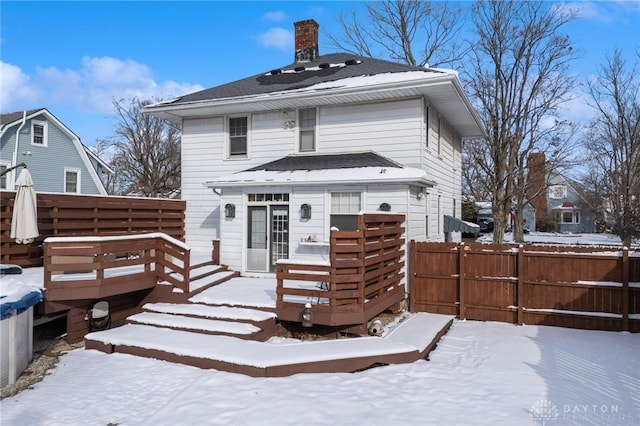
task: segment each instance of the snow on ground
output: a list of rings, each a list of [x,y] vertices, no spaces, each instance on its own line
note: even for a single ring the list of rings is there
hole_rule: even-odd
[[[621,246],[622,244],[619,237],[611,234],[602,233],[598,234],[594,233],[575,234],[569,233],[558,233],[536,232],[532,232],[524,235],[525,242],[529,243],[551,245],[604,246]],[[487,243],[492,242],[493,236],[492,232],[481,236],[475,241]],[[510,231],[504,234],[504,243],[513,243],[513,235]]]
[[[57,368],[42,382],[14,397],[0,401],[1,425],[106,425],[214,425],[402,425],[415,424],[452,425],[542,425],[587,424],[630,425],[640,423],[640,335],[623,332],[586,331],[542,326],[520,326],[490,322],[456,321],[427,361],[376,368],[357,373],[321,374],[303,374],[282,378],[255,378],[212,370],[205,370],[121,354],[105,354],[90,350],[76,350],[63,356]]]

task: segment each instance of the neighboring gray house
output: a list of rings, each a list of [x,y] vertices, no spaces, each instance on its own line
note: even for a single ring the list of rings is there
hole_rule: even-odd
[[[21,163],[26,164],[32,176],[36,192],[79,194],[91,194],[108,195],[99,177],[99,173],[113,173],[109,166],[82,144],[78,136],[74,133],[45,108],[0,115],[0,171],[5,171]],[[1,177],[0,190],[14,190],[14,184],[22,168],[18,168]]]
[[[528,160],[529,174],[529,193],[530,201],[536,210],[536,229],[540,228],[543,222],[552,222],[556,232],[571,233],[594,233],[596,229],[596,215],[595,210],[585,199],[579,183],[554,170],[550,170],[546,162],[544,153],[531,153]]]
[[[313,19],[294,23],[296,49],[293,63],[233,82],[145,107],[142,112],[181,123],[182,129],[181,198],[187,201],[185,225],[187,242],[194,251],[210,251],[212,239],[221,239],[221,262],[244,273],[272,274],[277,260],[294,256],[327,256],[330,228],[352,229],[360,212],[392,212],[406,214],[405,239],[443,241],[447,238],[459,239],[469,225],[461,221],[461,141],[463,137],[483,137],[486,133],[461,84],[456,71],[411,66],[344,53],[318,55],[318,25]]]

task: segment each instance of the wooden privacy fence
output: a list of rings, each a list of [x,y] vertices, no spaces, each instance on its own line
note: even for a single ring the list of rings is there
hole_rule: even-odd
[[[31,244],[17,244],[10,238],[11,222],[15,192],[2,191],[0,195],[0,243],[1,259],[3,263],[11,263],[26,267],[43,265],[43,254],[42,241],[48,237],[79,236],[111,236],[158,232],[162,232],[180,240],[184,240],[184,215],[186,204],[183,200],[81,195],[55,194],[37,193],[38,227],[41,236]]]
[[[349,325],[366,326],[367,321],[376,315],[404,299],[405,287],[402,282],[404,262],[402,258],[404,254],[404,215],[394,214],[361,214],[358,219],[358,231],[331,231],[329,260],[313,262],[308,259],[290,259],[278,261],[277,268],[277,295],[276,312],[279,318],[288,321],[300,322],[303,308],[306,302],[312,303],[313,324],[334,326]]]
[[[616,248],[524,246],[485,244],[428,243],[412,241],[410,245],[410,310],[456,315],[463,319],[468,319],[526,324],[551,325],[575,328],[640,331],[640,252]]]

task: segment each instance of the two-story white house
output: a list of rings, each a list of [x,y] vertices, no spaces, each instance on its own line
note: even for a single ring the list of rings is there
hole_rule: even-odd
[[[247,274],[272,273],[279,258],[326,253],[330,228],[346,230],[356,226],[356,215],[361,212],[386,211],[406,214],[406,240],[444,240],[446,235],[456,237],[467,225],[458,219],[461,213],[461,138],[484,136],[484,130],[454,71],[410,66],[343,53],[318,56],[318,25],[313,19],[295,23],[295,62],[240,80],[146,107],[145,113],[182,123],[182,198],[186,200],[186,240],[194,251],[209,251],[212,239],[221,239],[221,263]]]
[[[110,167],[81,142],[80,138],[45,108],[41,108],[0,115],[0,172],[10,171],[0,178],[0,190],[14,190],[21,168],[16,165],[23,164],[27,166],[34,181],[34,187],[37,192],[103,195],[107,194],[100,177],[100,173],[114,173]]]

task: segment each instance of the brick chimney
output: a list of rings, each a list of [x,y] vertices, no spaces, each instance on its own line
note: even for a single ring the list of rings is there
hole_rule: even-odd
[[[548,211],[546,192],[546,159],[545,154],[541,152],[529,154],[527,165],[528,165],[528,177],[527,194],[531,204],[536,210],[536,229],[538,229],[541,222],[543,222],[546,218]]]
[[[294,23],[295,33],[295,62],[311,62],[319,56],[318,43],[318,32],[319,24],[314,20],[310,19],[310,20],[299,21]]]

